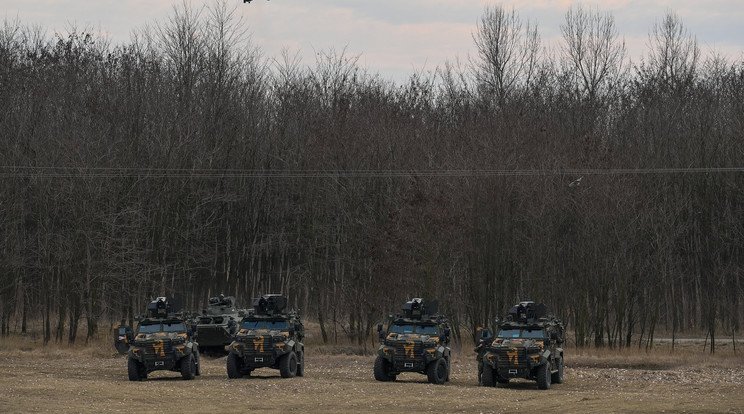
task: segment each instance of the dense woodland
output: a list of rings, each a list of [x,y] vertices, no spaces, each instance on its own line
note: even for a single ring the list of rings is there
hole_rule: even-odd
[[[364,69],[345,51],[323,50],[309,66],[290,52],[270,59],[251,43],[245,26],[225,1],[211,8],[175,7],[169,20],[134,33],[126,45],[114,45],[81,29],[49,37],[40,29],[7,19],[0,31],[0,296],[2,335],[37,332],[45,343],[86,340],[121,318],[134,319],[156,295],[177,298],[184,309],[199,311],[214,294],[236,295],[245,307],[263,293],[285,293],[308,321],[318,322],[323,341],[373,342],[375,325],[410,297],[436,298],[455,328],[454,337],[470,345],[474,331],[522,299],[543,302],[566,323],[576,346],[648,346],[654,335],[706,335],[719,340],[740,334],[744,312],[744,62],[704,53],[681,19],[671,11],[650,29],[644,58],[631,62],[611,14],[578,5],[567,10],[560,45],[542,42],[536,24],[501,6],[487,6],[472,32],[478,55],[395,82]]]

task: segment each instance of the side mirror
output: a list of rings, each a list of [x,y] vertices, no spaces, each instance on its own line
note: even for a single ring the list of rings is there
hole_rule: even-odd
[[[377,325],[378,337],[380,341],[384,341],[386,335],[384,331],[383,332],[383,327],[382,323],[380,323]]]
[[[383,324],[382,323],[378,323],[377,327],[377,331],[380,332],[381,332],[383,328]]]
[[[490,338],[491,336],[490,330],[487,328],[485,328],[481,330],[481,338],[484,339]]]

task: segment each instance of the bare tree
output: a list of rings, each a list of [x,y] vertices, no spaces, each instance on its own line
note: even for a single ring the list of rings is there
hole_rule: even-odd
[[[611,89],[627,69],[625,60],[626,52],[624,40],[620,39],[613,16],[608,13],[600,13],[597,9],[587,10],[580,4],[570,8],[566,14],[565,24],[561,26],[561,32],[563,37],[562,52],[564,63],[564,70],[572,74],[583,91],[593,102],[601,91]]]
[[[689,33],[676,13],[669,11],[662,20],[654,25],[649,35],[649,52],[646,63],[647,76],[651,76],[658,82],[667,87],[675,89],[688,84],[694,79],[700,55],[700,51],[695,37]]]
[[[498,96],[499,100],[510,94],[520,84],[529,84],[537,64],[540,40],[536,25],[533,26],[530,22],[524,23],[514,9],[508,11],[499,5],[487,5],[473,38],[478,52],[478,59],[472,59],[472,65],[478,82]]]

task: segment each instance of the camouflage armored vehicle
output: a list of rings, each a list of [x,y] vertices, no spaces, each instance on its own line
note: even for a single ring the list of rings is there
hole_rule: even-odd
[[[252,371],[258,368],[267,367],[279,370],[282,377],[287,378],[298,376],[304,376],[304,346],[302,342],[304,335],[304,327],[300,319],[299,312],[292,311],[284,312],[287,304],[286,296],[275,294],[268,294],[254,300],[252,309],[241,319],[238,331],[228,348],[229,352],[226,363],[228,378],[238,378],[251,375]]]
[[[508,383],[510,379],[521,378],[536,381],[539,389],[548,389],[552,383],[563,383],[563,354],[564,328],[561,322],[553,316],[546,316],[545,305],[532,302],[522,302],[511,308],[505,321],[495,320],[496,333],[492,338],[487,328],[482,331],[480,343],[475,350],[477,354],[479,381],[483,386],[491,386]]]
[[[187,326],[182,314],[174,313],[171,306],[165,297],[160,297],[148,304],[148,314],[140,320],[128,353],[128,376],[130,381],[144,380],[150,372],[158,370],[167,370],[180,372],[183,379],[190,380],[196,376],[200,375],[200,362],[198,344],[191,340],[191,330]]]
[[[448,346],[450,337],[450,331],[445,317],[436,313],[438,307],[436,301],[425,303],[421,298],[416,298],[405,303],[402,308],[404,314],[390,315],[388,319],[388,329],[384,332],[382,323],[378,324],[378,332],[381,343],[374,366],[374,376],[377,381],[394,381],[401,372],[415,372],[427,375],[429,382],[435,384],[443,384],[449,380],[451,350]]]
[[[235,297],[222,295],[218,297],[213,297],[209,299],[209,308],[202,311],[202,315],[196,317],[194,321],[196,326],[194,339],[198,341],[200,349],[203,353],[218,354],[226,354],[226,346],[230,344],[237,327],[239,316],[239,312],[237,308]]]

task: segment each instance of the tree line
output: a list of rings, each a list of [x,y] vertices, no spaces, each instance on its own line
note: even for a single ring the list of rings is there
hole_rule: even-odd
[[[704,58],[694,37],[671,10],[649,30],[648,51],[638,63],[630,61],[611,14],[579,5],[570,8],[561,27],[562,43],[553,49],[543,44],[536,24],[499,5],[487,5],[472,35],[478,53],[469,60],[418,73],[397,84],[364,69],[346,51],[322,50],[308,67],[290,53],[269,60],[249,40],[243,23],[225,1],[205,9],[177,6],[167,22],[133,33],[130,43],[114,46],[82,29],[47,38],[41,29],[6,20],[0,34],[0,247],[0,316],[3,336],[30,330],[29,323],[39,323],[44,342],[87,340],[119,318],[133,319],[155,295],[177,298],[184,309],[200,310],[211,295],[235,295],[245,306],[262,293],[284,293],[306,318],[318,322],[324,343],[348,340],[369,343],[375,325],[410,297],[438,299],[457,340],[471,341],[476,330],[520,300],[543,302],[568,325],[577,346],[649,346],[655,334],[705,334],[712,340],[739,332],[744,314],[742,273],[744,229],[744,65],[713,54]]]

